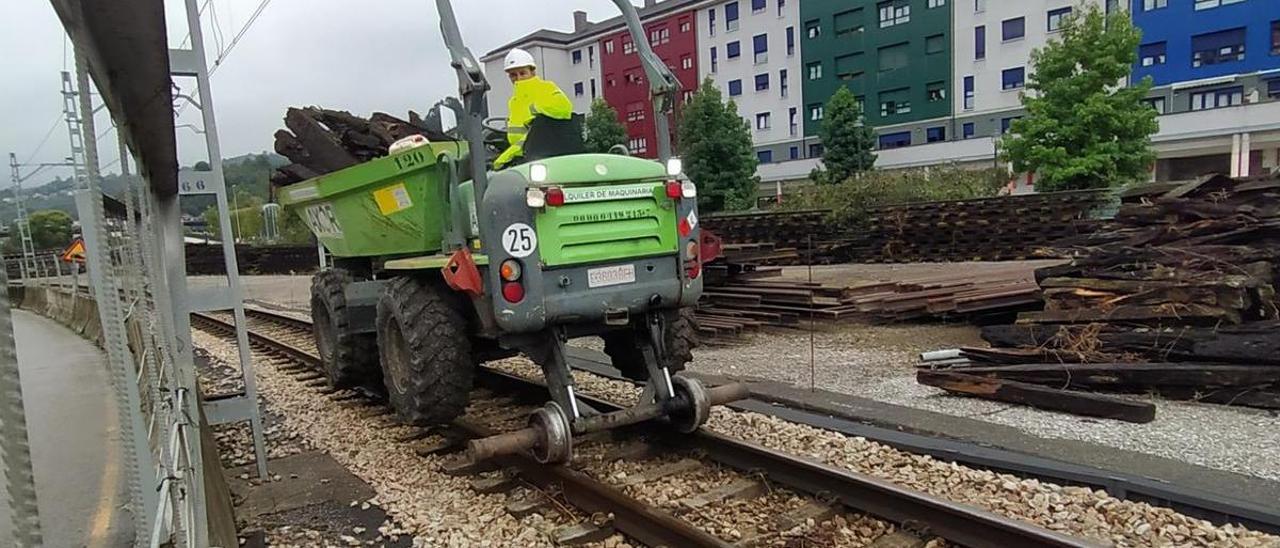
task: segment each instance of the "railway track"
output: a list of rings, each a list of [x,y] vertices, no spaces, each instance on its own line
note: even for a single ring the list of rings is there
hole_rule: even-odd
[[[898,487],[889,483],[705,431],[683,437],[646,424],[621,432],[583,437],[576,451],[580,456],[569,466],[546,466],[518,454],[476,464],[459,455],[445,465],[446,473],[474,474],[473,489],[488,493],[510,490],[522,482],[535,487],[534,496],[513,497],[507,509],[514,515],[548,508],[568,522],[557,539],[565,543],[599,540],[616,531],[650,546],[757,546],[786,544],[787,539],[801,538],[803,545],[832,546],[855,544],[918,546],[935,537],[968,546],[1085,546],[1089,543],[977,509]],[[417,429],[402,438],[407,443],[434,440],[416,449],[421,456],[460,452],[466,441],[521,427],[527,414],[545,399],[545,388],[533,381],[481,367],[475,401],[467,415],[449,427]],[[252,309],[248,313],[251,346],[273,366],[290,373],[300,386],[332,399],[367,408],[367,419],[390,418],[391,412],[374,390],[333,390],[320,374],[308,320]],[[233,330],[228,317],[195,313],[196,326],[227,338]],[[617,404],[587,397],[588,403],[603,410],[617,409]],[[872,531],[875,539],[847,538],[853,530]],[[862,526],[821,528],[822,523]],[[875,517],[900,525],[886,528]]]

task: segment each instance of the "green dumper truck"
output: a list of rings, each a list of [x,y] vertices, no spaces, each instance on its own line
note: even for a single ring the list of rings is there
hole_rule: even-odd
[[[693,431],[706,420],[711,406],[744,396],[740,385],[709,389],[678,373],[691,358],[696,335],[689,311],[701,295],[703,262],[695,185],[681,174],[680,160],[670,158],[668,139],[660,139],[660,162],[613,153],[583,154],[573,132],[554,131],[534,120],[526,141],[524,164],[490,172],[495,124],[482,119],[486,81],[475,59],[463,44],[448,0],[437,0],[443,34],[460,81],[460,98],[443,101],[436,109],[451,108],[459,119],[458,140],[428,143],[280,189],[277,199],[303,220],[335,260],[312,279],[312,307],[315,335],[327,378],[335,387],[374,386],[383,389],[401,421],[417,424],[445,423],[464,413],[477,367],[484,361],[523,352],[542,368],[551,400],[530,418],[530,429],[471,442],[475,459],[528,450],[542,462],[564,462],[572,456],[572,436],[647,420],[665,420],[681,431]],[[614,365],[627,377],[647,383],[640,403],[622,411],[599,413],[577,398],[563,347],[569,338],[599,335]],[[668,114],[679,83],[649,49],[641,33],[635,38],[654,86],[655,111]],[[638,16],[627,0],[616,0],[632,33],[640,32]],[[659,114],[659,136],[667,135],[666,118]]]

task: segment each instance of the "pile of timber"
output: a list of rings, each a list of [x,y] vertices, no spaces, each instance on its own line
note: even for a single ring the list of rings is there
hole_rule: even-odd
[[[274,150],[289,159],[292,163],[277,169],[270,181],[277,186],[292,184],[387,155],[391,144],[403,138],[414,135],[422,135],[433,141],[450,140],[449,136],[429,130],[419,115],[411,110],[408,121],[379,111],[364,119],[345,111],[330,110],[318,107],[289,107],[284,118],[286,129],[280,129],[275,134]]]
[[[1101,191],[1072,191],[1008,196],[979,199],[912,203],[877,207],[868,212],[866,222],[851,233],[844,243],[827,251],[835,261],[871,263],[997,261],[1021,260],[1036,257],[1038,250],[1064,239],[1092,232],[1098,225],[1091,218],[1093,212],[1109,201],[1109,194]]]
[[[1164,397],[1280,410],[1280,301],[1277,297],[1277,269],[1280,265],[1280,178],[1234,179],[1222,176],[1208,176],[1189,182],[1145,186],[1126,193],[1117,217],[1100,232],[1068,242],[1075,257],[1070,263],[1039,269],[1035,274],[1045,300],[1044,311],[1022,313],[1014,325],[984,327],[983,336],[993,349],[960,349],[958,357],[927,363],[917,380],[954,392],[1005,400],[1001,386],[1013,386],[1025,391],[1027,385],[1051,392],[1031,404],[1081,412],[1060,404],[1065,401],[1110,408],[1085,390],[1160,395]],[[966,376],[962,380],[940,378],[941,373]]]
[[[877,321],[900,321],[926,318],[987,317],[1007,316],[1022,310],[1040,309],[1042,302],[1040,290],[1035,281],[1035,263],[1010,262],[979,267],[948,269],[937,274],[903,280],[869,283],[849,288],[845,294],[846,302],[857,312]]]

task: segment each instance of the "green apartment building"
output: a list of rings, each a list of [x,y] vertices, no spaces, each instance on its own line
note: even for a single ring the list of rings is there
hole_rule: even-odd
[[[815,136],[820,126],[825,102],[841,86],[847,86],[861,101],[867,124],[876,128],[881,149],[948,140],[951,114],[952,64],[951,3],[959,0],[805,0],[800,2],[801,75],[804,101],[804,131],[806,136]],[[819,145],[810,145],[809,156],[815,156]]]

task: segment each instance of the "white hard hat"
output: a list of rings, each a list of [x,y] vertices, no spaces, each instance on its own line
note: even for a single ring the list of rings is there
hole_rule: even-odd
[[[508,71],[520,67],[528,67],[536,69],[537,66],[532,55],[525,50],[518,48],[514,48],[505,55],[504,64],[504,71]]]

